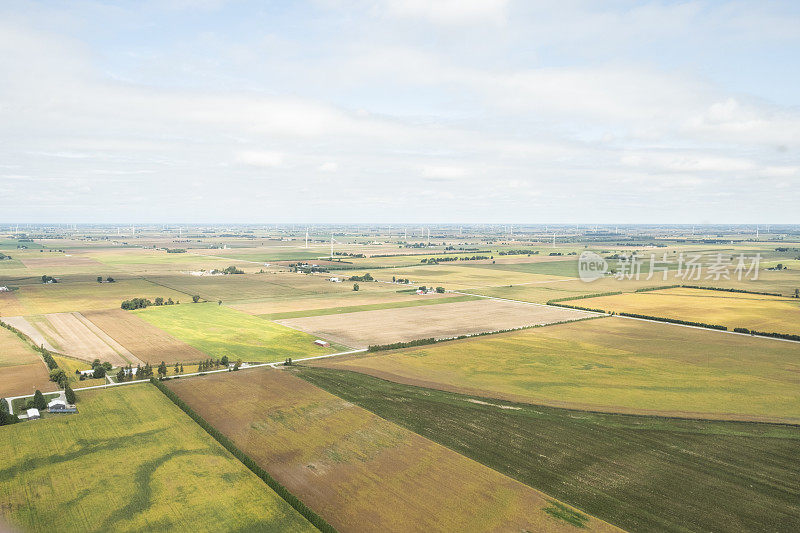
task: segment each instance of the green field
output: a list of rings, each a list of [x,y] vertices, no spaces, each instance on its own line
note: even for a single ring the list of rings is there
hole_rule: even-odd
[[[353,372],[303,367],[297,374],[327,391],[575,506],[584,511],[630,531],[788,531],[800,528],[800,435],[799,427],[753,423],[696,421],[594,413],[512,403],[392,383]]]
[[[723,418],[792,421],[800,421],[800,344],[621,318],[611,317],[401,350],[373,353],[321,361],[315,364],[359,371],[401,382],[526,402],[618,412],[663,414]]]
[[[154,387],[146,384],[79,393],[79,414],[54,416],[38,421],[0,427],[0,446],[4,450],[0,476],[0,509],[10,523],[27,531],[151,531],[155,530],[216,531],[315,530],[306,521],[259,479],[211,438]]]
[[[173,336],[204,352],[214,359],[219,359],[224,355],[233,360],[241,359],[248,362],[267,362],[282,361],[289,357],[296,358],[306,356],[320,355],[340,351],[344,347],[334,346],[325,349],[312,344],[316,337],[215,303],[200,303],[171,306],[153,307],[135,312],[143,319]]]

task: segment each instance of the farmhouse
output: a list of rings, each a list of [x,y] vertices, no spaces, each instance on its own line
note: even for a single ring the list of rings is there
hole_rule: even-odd
[[[88,369],[86,370],[76,370],[76,374],[79,374],[80,376],[87,377],[92,377],[94,373],[94,369]]]
[[[6,286],[0,286],[0,292],[10,292],[10,289]]]
[[[342,281],[340,278],[336,277],[333,277],[329,278],[329,280],[330,282],[339,283]]]
[[[330,346],[329,342],[319,339],[318,339],[314,341],[314,344],[321,347],[328,347]]]
[[[39,410],[35,408],[27,409],[26,416],[27,414],[26,419],[31,420],[40,419],[41,417]]]
[[[76,407],[67,403],[65,398],[63,395],[59,397],[52,400],[48,403],[48,413],[76,413],[77,411]]]

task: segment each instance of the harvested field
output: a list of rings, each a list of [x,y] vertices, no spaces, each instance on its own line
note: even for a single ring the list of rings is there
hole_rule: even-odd
[[[278,299],[259,301],[251,301],[231,304],[229,307],[255,315],[263,315],[312,311],[335,308],[368,305],[418,302],[422,299],[432,299],[438,301],[445,301],[458,295],[451,293],[428,295],[421,297],[415,294],[394,292],[398,289],[389,292],[375,292],[353,291],[324,295],[316,295],[304,296],[288,299]],[[353,284],[346,285],[351,289]]]
[[[574,531],[574,526],[545,512],[544,508],[554,505],[547,496],[328,393],[284,371],[272,369],[254,369],[233,374],[225,373],[189,380],[169,381],[168,386],[211,424],[221,431],[281,483],[340,531]],[[614,530],[612,526],[585,516],[587,529]]]
[[[62,254],[38,254],[42,257],[30,256],[21,260],[26,268],[33,269],[72,267],[80,267],[84,266],[97,267],[103,265],[87,256],[66,256]]]
[[[0,319],[23,333],[29,337],[33,343],[50,351],[56,352],[58,351],[42,333],[42,332],[23,316],[6,316]]]
[[[15,528],[33,532],[72,531],[315,531],[305,519],[150,384],[78,392],[78,415],[47,416],[44,420],[3,427],[0,436],[4,457],[0,475],[0,511]]]
[[[14,333],[5,328],[0,327],[0,367],[20,365],[41,362],[40,356],[25,342]]]
[[[585,412],[505,402],[398,384],[352,372],[305,367],[298,375],[330,392],[495,469],[630,531],[660,531],[681,532],[800,531],[800,464],[796,459],[800,451],[800,427],[719,421],[697,421]]]
[[[345,293],[352,290],[352,286],[344,283],[332,283],[321,277],[294,273],[283,272],[281,273],[251,274],[213,276],[174,275],[149,278],[155,283],[189,294],[196,294],[209,301],[221,300],[226,303],[230,301],[253,300],[276,298],[290,298],[337,293]]]
[[[315,366],[354,370],[397,382],[516,401],[599,411],[709,418],[800,423],[800,344],[616,317],[610,317],[414,348],[315,361]]]
[[[27,308],[20,302],[16,296],[16,291],[12,292],[0,292],[0,316],[18,316],[27,314]]]
[[[6,397],[33,394],[36,389],[46,392],[57,390],[56,384],[49,381],[49,373],[47,367],[41,360],[40,362],[28,364],[5,367],[0,368],[0,397]]]
[[[131,363],[135,365],[141,362],[133,354],[80,314],[76,313],[56,313],[26,317],[12,317],[4,319],[28,335],[38,345],[42,345],[47,349],[90,362],[96,359],[109,362],[116,367]]]
[[[454,295],[448,298],[436,298],[431,295],[415,295],[417,299],[408,301],[402,301],[338,307],[331,308],[268,314],[258,316],[271,320],[276,320],[305,317],[343,314],[375,310],[413,307],[472,301],[482,299],[476,296]]]
[[[170,306],[152,307],[134,312],[138,317],[184,342],[205,353],[209,357],[218,359],[225,355],[232,360],[241,359],[248,362],[272,362],[283,361],[288,357],[296,358],[312,355],[321,355],[341,351],[341,347],[333,346],[325,348],[313,344],[315,338],[305,333],[213,303],[185,304]]]
[[[424,285],[429,286],[443,286],[447,289],[453,289],[458,290],[468,288],[494,286],[525,283],[550,281],[562,278],[564,276],[557,276],[487,268],[482,268],[489,265],[459,265],[442,264],[438,265],[423,265],[408,267],[376,270],[372,272],[373,276],[383,281],[391,281],[392,277],[411,279],[412,286]]]
[[[731,329],[742,327],[759,331],[800,334],[800,299],[792,298],[687,288],[672,288],[659,290],[586,299],[574,302],[576,305],[618,312],[625,312],[714,324],[723,325]]]
[[[281,320],[276,322],[346,345],[360,348],[375,345],[433,337],[442,338],[578,319],[596,315],[585,312],[513,302],[485,299],[474,301],[393,309],[388,309],[333,315]]]
[[[119,309],[103,311],[88,311],[82,314],[141,361],[157,364],[161,361],[168,363],[198,361],[208,359],[208,355],[193,347],[175,338],[158,328],[143,320],[134,313]]]
[[[26,310],[25,315],[32,315],[62,312],[119,308],[122,301],[136,297],[148,298],[152,300],[159,296],[176,300],[191,301],[188,295],[139,279],[128,279],[112,283],[78,282],[23,285],[14,293],[20,303]],[[11,315],[7,311],[0,309],[3,315]]]

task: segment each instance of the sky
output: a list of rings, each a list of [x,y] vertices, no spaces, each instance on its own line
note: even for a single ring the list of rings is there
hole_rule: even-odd
[[[131,2],[0,1],[0,223],[173,223],[320,223],[364,222],[397,223],[800,223],[800,2],[714,1],[351,0],[270,1],[162,0]]]

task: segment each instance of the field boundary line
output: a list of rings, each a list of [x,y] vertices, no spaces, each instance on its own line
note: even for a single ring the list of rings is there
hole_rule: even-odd
[[[153,378],[148,381],[152,384],[212,438],[258,477],[280,497],[313,526],[324,533],[336,533],[337,530],[322,517],[291,492],[248,455],[243,452],[233,441],[209,423],[173,391],[160,381]]]
[[[610,316],[653,323],[670,325],[721,333],[726,333],[736,335],[740,335],[752,338],[772,339],[785,342],[796,343],[800,343],[800,341],[769,336],[755,335],[727,330],[723,330],[685,324],[634,317],[627,316],[619,314],[602,313],[580,309],[579,310],[589,313],[594,313],[599,316]],[[554,308],[563,308],[560,306],[530,302],[475,294],[458,291],[451,291],[460,294],[466,294],[491,299]]]

